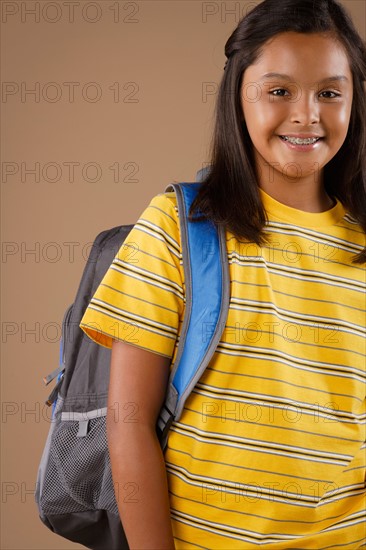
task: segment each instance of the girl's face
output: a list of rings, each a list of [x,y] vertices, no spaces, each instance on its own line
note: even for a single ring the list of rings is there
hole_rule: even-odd
[[[322,169],[337,153],[346,138],[351,112],[353,92],[352,75],[345,50],[337,41],[324,34],[303,34],[292,32],[285,32],[277,35],[263,46],[262,53],[255,63],[247,68],[244,74],[241,92],[242,109],[250,137],[253,145],[260,186],[270,194],[277,188],[282,189],[282,194],[312,187],[314,189],[320,186]]]

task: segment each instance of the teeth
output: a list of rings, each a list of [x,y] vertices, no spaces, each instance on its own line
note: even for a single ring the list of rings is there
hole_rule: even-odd
[[[288,141],[293,144],[304,145],[312,144],[319,140],[321,138],[296,138],[285,136],[281,136],[282,139],[286,141]]]

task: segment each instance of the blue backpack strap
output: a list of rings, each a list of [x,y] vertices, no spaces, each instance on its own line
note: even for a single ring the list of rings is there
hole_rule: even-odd
[[[166,190],[174,190],[177,196],[182,246],[183,263],[186,287],[186,308],[175,362],[170,375],[165,403],[160,415],[158,426],[163,433],[162,445],[165,446],[169,428],[172,422],[180,418],[186,400],[209,363],[216,349],[225,326],[229,306],[230,290],[225,231],[223,227],[217,228],[210,220],[188,221],[189,209],[199,189],[200,183],[181,183],[168,186]]]

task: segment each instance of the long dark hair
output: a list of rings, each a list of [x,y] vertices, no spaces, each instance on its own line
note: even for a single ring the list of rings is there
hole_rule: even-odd
[[[353,101],[349,127],[345,142],[335,156],[324,168],[324,185],[328,194],[339,199],[349,213],[361,226],[366,234],[366,112],[364,83],[366,79],[366,47],[347,12],[337,0],[264,0],[243,18],[225,45],[226,64],[217,99],[215,115],[215,126],[211,148],[211,158],[209,171],[203,179],[200,191],[190,210],[191,219],[200,219],[201,215],[207,217],[217,224],[222,224],[238,237],[263,245],[266,241],[263,230],[266,220],[266,215],[261,201],[256,174],[252,145],[242,113],[240,94],[244,71],[256,60],[264,43],[277,34],[289,31],[301,33],[328,33],[339,41],[346,50],[353,77]],[[366,262],[366,248],[354,258],[354,263]]]

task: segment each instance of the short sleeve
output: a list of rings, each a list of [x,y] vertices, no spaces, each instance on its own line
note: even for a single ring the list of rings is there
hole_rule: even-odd
[[[172,358],[184,310],[184,282],[178,212],[174,192],[156,195],[142,214],[116,255],[89,304],[80,323],[81,329],[93,340],[106,347],[111,348],[113,340],[122,340],[145,349]]]

